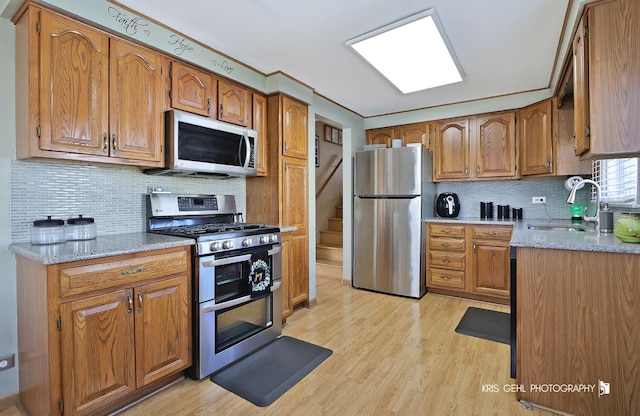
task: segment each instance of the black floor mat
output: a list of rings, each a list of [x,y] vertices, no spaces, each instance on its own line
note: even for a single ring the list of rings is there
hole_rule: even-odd
[[[455,331],[459,333],[498,342],[505,344],[510,344],[510,314],[504,312],[482,309],[473,307],[469,307],[456,328]]]
[[[285,336],[284,335],[262,348],[211,376],[211,381],[247,400],[261,407],[269,405],[303,378],[332,354],[331,350],[300,340]]]

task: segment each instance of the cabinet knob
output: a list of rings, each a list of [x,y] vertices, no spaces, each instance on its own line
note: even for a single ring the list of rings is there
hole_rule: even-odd
[[[444,280],[452,280],[452,278],[450,276],[446,275],[441,275],[440,278]]]

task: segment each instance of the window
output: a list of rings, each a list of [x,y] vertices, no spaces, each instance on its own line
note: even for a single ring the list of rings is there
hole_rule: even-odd
[[[597,182],[601,188],[601,202],[606,202],[612,205],[632,207],[639,207],[640,201],[638,182],[639,178],[638,163],[639,158],[628,158],[624,159],[615,159],[597,160],[592,163],[592,168],[593,180]]]

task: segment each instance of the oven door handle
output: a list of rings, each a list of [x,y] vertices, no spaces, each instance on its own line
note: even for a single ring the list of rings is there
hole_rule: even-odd
[[[223,309],[235,306],[251,301],[252,299],[251,295],[248,295],[219,304],[217,304],[210,306],[201,307],[201,313],[209,313],[217,311]],[[271,292],[281,289],[281,283],[278,279],[278,281],[274,282],[271,288]]]
[[[269,256],[273,256],[273,255],[281,252],[282,250],[281,246],[279,245],[275,245],[277,246],[273,246],[273,248],[269,249],[267,252]]]
[[[226,265],[240,262],[245,261],[249,261],[251,258],[251,254],[246,254],[248,255],[237,256],[219,259],[208,261],[202,261],[201,264],[204,267],[212,267]]]

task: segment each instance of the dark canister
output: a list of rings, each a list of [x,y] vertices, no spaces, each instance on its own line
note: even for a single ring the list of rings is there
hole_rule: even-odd
[[[512,208],[512,218],[515,219],[522,219],[523,217],[523,208]]]
[[[483,218],[493,218],[493,203],[491,202],[480,202],[480,217]]]
[[[509,211],[510,209],[509,205],[498,205],[497,208],[497,213],[498,211],[497,218],[500,219],[509,219],[510,215]]]

